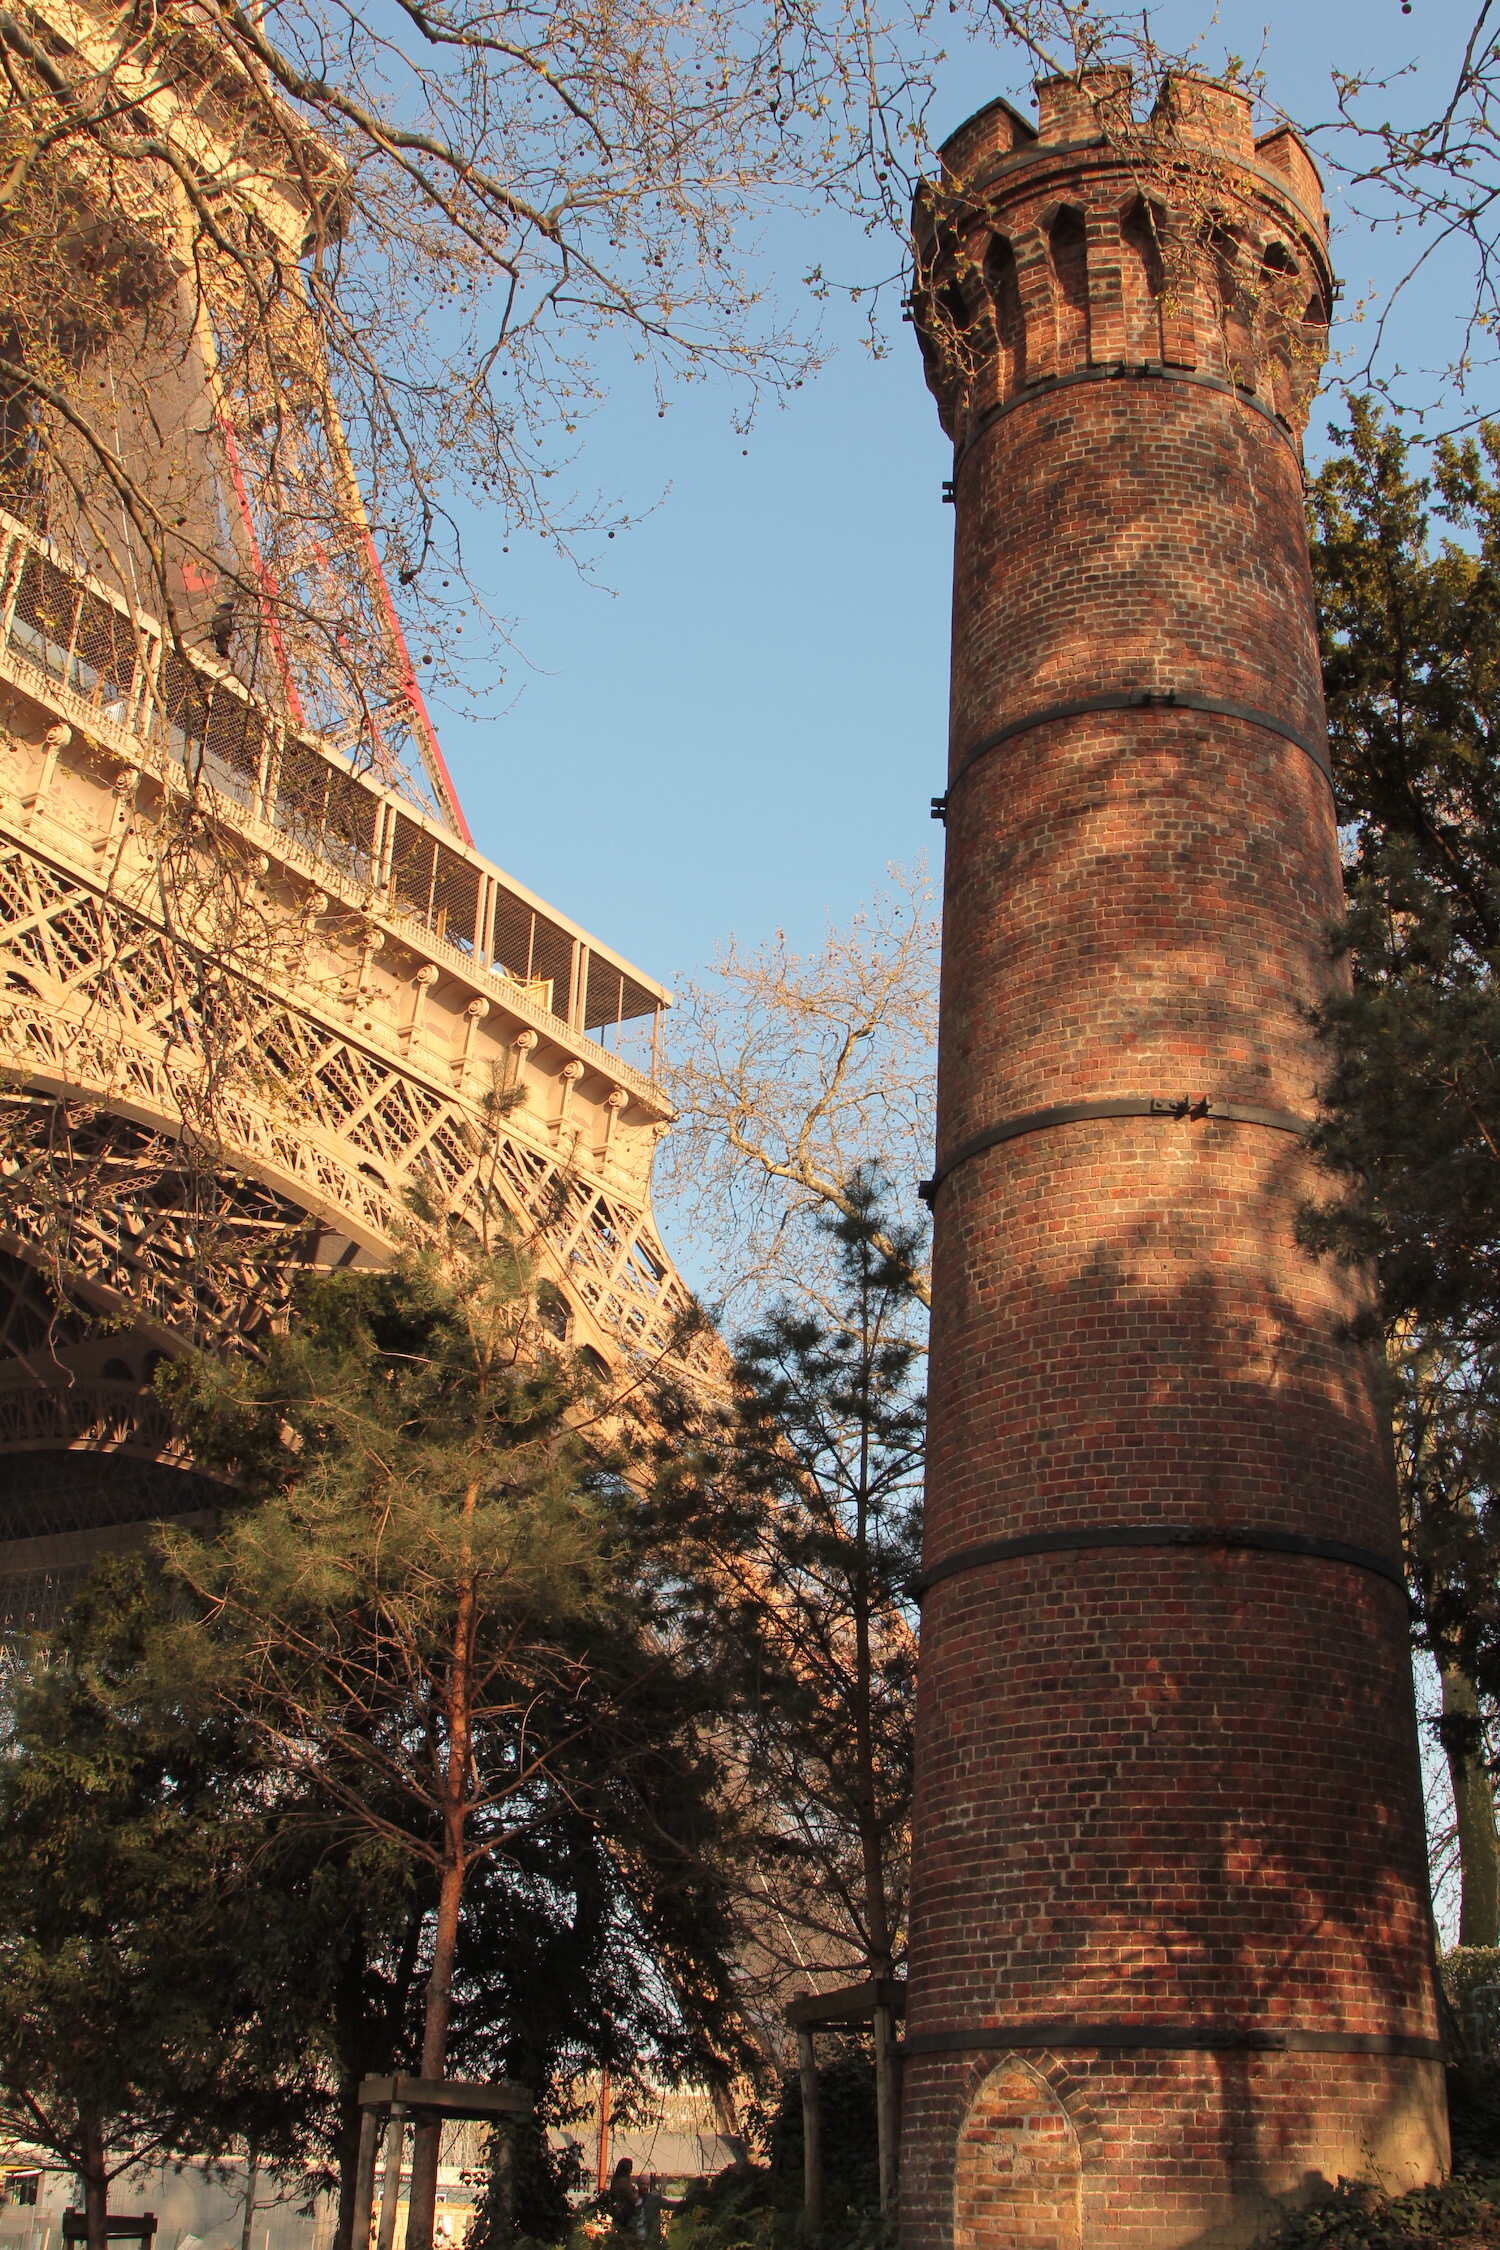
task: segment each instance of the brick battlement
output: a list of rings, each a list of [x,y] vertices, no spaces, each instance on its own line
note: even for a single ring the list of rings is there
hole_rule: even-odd
[[[942,175],[920,193],[913,221],[918,260],[913,310],[928,376],[946,431],[963,446],[996,409],[1067,377],[1143,365],[1206,375],[1237,387],[1300,436],[1325,358],[1331,293],[1326,219],[1317,172],[1300,139],[1286,128],[1254,140],[1249,97],[1235,89],[1185,75],[1167,78],[1148,119],[1133,118],[1129,72],[1103,70],[1040,82],[1037,130],[1001,101],[981,111],[942,146]]]

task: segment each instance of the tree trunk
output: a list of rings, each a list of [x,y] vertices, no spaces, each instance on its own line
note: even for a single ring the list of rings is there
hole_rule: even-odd
[[[746,2174],[751,2169],[748,2144],[740,2126],[733,2099],[727,2087],[716,2083],[710,2091],[721,2142],[729,2151],[732,2169],[738,2174]]]
[[[856,1657],[859,1700],[856,1723],[859,1759],[860,1822],[868,1976],[877,1987],[892,1980],[894,1971],[885,1884],[884,1841],[878,1821],[874,1746],[871,1725],[872,1689],[867,1605],[862,1598],[856,1616]],[[894,2220],[898,2195],[900,2123],[900,2066],[894,2043],[892,2010],[879,2004],[872,2009],[879,2203],[882,2216]]]
[[[107,2162],[102,2125],[97,2119],[88,2118],[82,2121],[79,2177],[82,2190],[84,2216],[87,2233],[87,2250],[107,2250],[108,2241],[107,2226],[108,2185]]]
[[[469,1805],[474,1649],[477,1604],[468,1559],[459,1580],[445,1698],[447,1741],[440,1789],[443,1823],[443,1860],[424,2017],[421,2075],[430,2080],[444,2079],[452,1986],[466,1869],[466,1830]],[[432,2250],[441,2126],[440,2118],[420,2118],[415,2122],[405,2250]],[[479,1486],[475,1481],[465,1491],[462,1520],[467,1543],[477,1506]]]
[[[366,2240],[357,2238],[361,2183],[360,2170],[362,2119],[374,2113],[361,2112],[358,2103],[358,2078],[346,2069],[340,2072],[333,2156],[337,2167],[337,2213],[330,2250],[369,2250]],[[366,2197],[365,2225],[367,2233],[374,2180]]]
[[[870,1507],[870,1400],[872,1331],[867,1305],[863,1322],[861,1395],[864,1403],[860,1435],[855,1525],[855,1568],[851,1585],[855,1630],[854,1717],[857,1765],[856,1783],[863,1880],[868,1975],[877,1985],[893,1975],[892,1946],[887,1904],[884,1841],[880,1819],[873,1719],[874,1679],[871,1639]],[[879,2205],[883,2217],[894,2220],[897,2203],[900,2123],[898,2066],[889,2009],[877,2006],[872,2011],[875,2082]]]
[[[244,2210],[241,2234],[241,2250],[252,2250],[252,2231],[256,2200],[257,2174],[257,2156],[254,2144],[250,2142],[247,2146],[247,2162]]]
[[[1500,1839],[1497,1830],[1494,1784],[1485,1759],[1482,1717],[1474,1685],[1458,1667],[1440,1663],[1443,1721],[1441,1731],[1454,1799],[1460,1867],[1459,1944],[1493,1946],[1500,1942]]]
[[[405,2113],[394,2106],[388,2116],[377,2244],[377,2250],[393,2250],[400,2196],[400,2186],[405,2137]]]
[[[598,2194],[603,2195],[609,2185],[609,2164],[610,2134],[609,2121],[610,2075],[607,2064],[601,2066],[599,2097],[599,2111],[595,2158],[595,2179]]]
[[[798,2026],[797,2039],[804,2147],[802,2220],[805,2233],[810,2237],[820,2232],[823,2220],[823,2175],[820,2102],[815,2040],[811,2027]]]
[[[894,2218],[897,2203],[900,2132],[900,2059],[896,2049],[892,2009],[877,2005],[873,2011],[873,2033],[880,2207],[883,2215]],[[884,1974],[890,1975],[889,1963]]]
[[[447,2032],[463,1884],[463,1868],[460,1860],[445,1866],[440,1891],[427,1996],[422,2055],[422,2077],[441,2081],[445,2071]],[[432,2250],[442,2120],[424,2115],[414,2121],[406,2238],[406,2250]]]

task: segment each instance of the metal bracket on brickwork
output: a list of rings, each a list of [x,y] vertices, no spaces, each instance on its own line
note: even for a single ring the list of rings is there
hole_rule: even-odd
[[[941,491],[941,499],[944,504],[955,504],[955,485],[953,479],[943,480]]]
[[[1310,1121],[1292,1113],[1258,1104],[1223,1101],[1201,1094],[1172,1097],[1121,1096],[1060,1104],[1014,1116],[966,1139],[941,1163],[933,1176],[918,1183],[917,1193],[931,1209],[939,1187],[957,1167],[989,1149],[1025,1135],[1078,1122],[1122,1118],[1151,1117],[1196,1122],[1207,1120],[1254,1125],[1302,1137],[1311,1129]]]
[[[1234,718],[1272,733],[1303,751],[1332,787],[1332,767],[1326,751],[1273,716],[1252,706],[1170,688],[1131,690],[1059,702],[1016,719],[979,742],[960,761],[947,792],[930,798],[930,818],[947,823],[951,791],[981,757],[1033,729],[1065,718],[1117,711],[1187,711]]]

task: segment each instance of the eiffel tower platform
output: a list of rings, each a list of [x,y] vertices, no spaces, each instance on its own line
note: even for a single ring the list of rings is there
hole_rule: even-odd
[[[0,514],[0,1618],[12,1627],[46,1620],[95,1555],[162,1513],[195,1514],[215,1501],[176,1444],[149,1385],[158,1358],[192,1339],[245,1335],[276,1316],[300,1266],[374,1265],[389,1257],[414,1190],[458,1213],[484,1195],[498,1201],[537,1256],[542,1324],[599,1359],[710,1350],[683,1340],[691,1302],[660,1241],[650,1207],[651,1160],[671,1111],[652,1075],[663,989],[409,800],[256,694],[207,653],[185,658],[164,630],[19,520]]]

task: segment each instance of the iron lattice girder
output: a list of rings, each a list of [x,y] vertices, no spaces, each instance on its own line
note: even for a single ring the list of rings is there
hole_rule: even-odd
[[[422,1186],[452,1210],[472,1201],[485,1169],[525,1232],[536,1235],[565,1290],[606,1330],[632,1346],[662,1348],[687,1307],[643,1210],[565,1162],[568,1150],[529,1143],[518,1121],[484,1119],[479,1099],[437,1089],[414,1068],[392,1063],[328,1018],[331,996],[306,986],[282,997],[203,959],[190,944],[41,856],[28,836],[0,832],[0,939],[6,995],[0,1014],[0,1061],[34,1090],[130,1117],[169,1141],[179,1138],[200,1076],[212,1072],[211,1113],[214,1169],[242,1170],[274,1191],[287,1215],[301,1213],[373,1253],[392,1242],[409,1189]],[[118,1258],[138,1271],[162,1237],[154,1227]],[[233,1020],[227,1038],[202,1022],[205,1005]]]
[[[442,1060],[375,1015],[355,948],[367,924],[350,914],[312,947],[305,922],[262,898],[263,942],[206,947],[189,914],[174,928],[167,888],[99,845],[98,794],[66,759],[54,761],[53,800],[44,807],[0,752],[0,1244],[37,1268],[34,1288],[9,1291],[8,1362],[0,1345],[0,1451],[16,1465],[104,1455],[155,1465],[155,1512],[174,1512],[194,1479],[149,1383],[152,1354],[183,1338],[249,1334],[279,1314],[298,1266],[388,1256],[414,1187],[454,1213],[492,1189],[539,1254],[583,1331],[609,1351],[675,1352],[708,1373],[709,1340],[683,1338],[689,1301],[621,1173],[579,1162],[579,1135],[564,1132],[573,1066],[561,1073],[564,1114],[551,1120],[489,1109],[467,1061]],[[103,1520],[64,1534],[58,1556],[14,1546],[0,1611],[42,1622],[91,1553]],[[222,834],[177,849],[187,895],[211,880]],[[108,1349],[88,1340],[100,1313],[112,1325]]]
[[[9,1464],[0,1512],[0,1542],[69,1540],[168,1514],[207,1513],[223,1499],[223,1488],[196,1472],[155,1398],[124,1386],[78,1384],[68,1391],[0,1389],[0,1440]],[[0,1574],[0,1617],[5,1607],[4,1574]]]
[[[670,1111],[653,1079],[662,987],[476,852],[448,780],[352,472],[311,309],[294,282],[308,223],[339,228],[345,187],[336,160],[287,115],[266,140],[265,90],[245,80],[254,130],[233,115],[219,74],[213,116],[142,80],[135,93],[173,163],[101,168],[86,134],[62,152],[71,192],[138,250],[131,316],[151,299],[151,320],[89,341],[92,384],[107,378],[118,451],[162,533],[156,542],[64,452],[6,496],[21,513],[0,512],[0,1444],[35,1482],[68,1456],[134,1455],[152,1465],[161,1491],[191,1482],[149,1386],[151,1354],[177,1340],[249,1333],[280,1314],[297,1265],[387,1258],[416,1189],[457,1221],[495,1200],[540,1254],[552,1333],[621,1353],[671,1353],[705,1373],[717,1362],[650,1222],[650,1154]],[[240,261],[197,260],[186,306],[156,238],[193,222],[179,190],[189,171],[218,199],[274,284],[238,326]],[[73,8],[43,7],[61,68],[138,76]],[[55,1592],[54,1561],[12,1549],[8,1565]],[[165,37],[178,58],[198,35],[179,23]]]
[[[0,1095],[0,1164],[5,1174],[5,1240],[40,1269],[56,1299],[155,1331],[161,1342],[181,1333],[203,1339],[254,1332],[284,1307],[294,1268],[311,1261],[317,1237],[303,1210],[250,1175],[194,1158],[177,1139],[103,1108],[72,1110],[24,1089]]]

